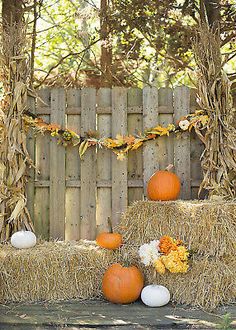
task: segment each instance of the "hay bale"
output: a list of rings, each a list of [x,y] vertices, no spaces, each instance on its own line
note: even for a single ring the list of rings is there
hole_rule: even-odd
[[[236,261],[235,257],[222,258],[203,256],[194,256],[190,263],[190,267],[187,273],[181,274],[174,274],[167,272],[163,275],[158,274],[153,267],[145,267],[140,261],[137,247],[127,245],[122,247],[119,251],[119,256],[116,258],[122,263],[125,259],[126,264],[130,264],[135,265],[142,270],[145,278],[145,284],[157,284],[166,286],[169,290],[171,294],[171,301],[180,304],[186,304],[206,310],[211,311],[221,305],[228,304],[235,301],[236,295]]]
[[[101,280],[104,272],[113,261],[115,253],[96,247],[95,243],[83,241],[78,244],[72,242],[68,243],[62,242],[44,242],[37,244],[35,248],[24,250],[17,250],[9,245],[5,245],[0,246],[0,302],[30,302],[71,299],[73,298],[90,299],[101,296]]]
[[[123,236],[126,243],[131,244],[135,244],[139,246],[163,235],[168,235],[182,239],[187,244],[188,248],[196,252],[200,255],[207,255],[219,257],[226,255],[231,256],[235,256],[236,219],[236,204],[232,202],[214,201],[216,202],[204,201],[179,201],[160,202],[142,201],[138,201],[128,208],[127,212],[122,217],[118,230]]]

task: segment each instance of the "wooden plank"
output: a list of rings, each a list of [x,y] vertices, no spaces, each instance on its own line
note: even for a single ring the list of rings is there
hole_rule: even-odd
[[[37,100],[37,114],[40,115],[49,115],[51,112],[50,104],[51,102],[51,89],[47,88],[43,88],[38,91],[38,95],[39,97]]]
[[[50,137],[47,133],[43,136],[38,134],[35,139],[35,163],[36,167],[35,174],[35,187],[34,214],[34,222],[36,234],[40,235],[46,239],[50,238],[49,237],[49,203],[50,205],[49,196],[49,184],[43,189],[42,188],[38,188],[40,183],[46,181],[49,183],[50,176]],[[50,89],[41,89],[38,93],[41,100],[36,100],[37,102],[36,112],[45,122],[50,122],[50,115],[43,115],[38,112],[40,106],[44,105],[42,101],[49,106],[43,108],[50,110],[51,94]]]
[[[41,188],[37,188],[35,192],[35,204],[36,206],[34,210],[35,214],[34,215],[35,220],[36,218],[35,225],[35,229],[36,235],[44,239],[48,240],[50,235],[49,234],[49,190],[46,186]]]
[[[65,240],[68,241],[75,240],[79,240],[80,236],[80,189],[76,188],[68,188],[66,189],[65,214]]]
[[[50,237],[60,239],[64,239],[65,235],[65,148],[57,143],[56,139],[52,137],[50,144]],[[51,94],[51,123],[56,123],[64,127],[65,125],[65,110],[66,102],[65,93],[64,89],[52,89]]]
[[[66,97],[67,101],[66,114],[72,114],[70,115],[80,114],[81,112],[81,90],[79,89],[71,89],[73,88],[66,90]]]
[[[94,239],[96,235],[96,149],[92,147],[85,153],[81,162],[81,226],[80,230],[82,239]],[[93,88],[83,88],[81,96],[81,134],[84,135],[86,131],[91,130],[96,130],[96,90]]]
[[[78,151],[78,147],[68,146],[66,149],[66,181],[65,212],[65,240],[79,240],[80,236],[80,186],[78,187],[74,184],[80,180],[80,159]],[[81,118],[80,114],[81,106],[81,90],[75,89],[69,89],[66,93],[66,100],[67,106],[66,110],[67,116],[67,128],[68,128],[74,131],[78,134],[80,134]],[[71,182],[72,187],[68,187],[68,182]]]
[[[154,126],[158,123],[158,90],[153,87],[145,87],[143,90],[143,123],[144,129],[150,128]],[[156,141],[150,141],[144,145],[143,150],[143,170],[144,192],[144,196],[146,196],[146,186],[148,181],[150,177],[155,171],[159,169],[158,156],[158,150],[157,146]]]
[[[159,169],[163,170],[170,164],[174,164],[174,150],[173,146],[174,140],[174,134],[171,134],[169,137],[163,136],[157,139],[158,157]],[[167,107],[168,109],[172,109],[172,113],[173,111],[173,94],[172,89],[168,88],[161,88],[159,91],[158,96],[159,106]],[[166,114],[160,114],[159,117],[159,121],[160,125],[165,126],[169,126],[167,125],[173,123],[173,115],[170,110],[170,112]]]
[[[111,157],[112,155],[110,150],[98,149],[97,154],[97,202],[96,217],[97,233],[109,230],[108,222],[108,218],[111,218],[111,203],[112,205],[111,199],[112,195],[111,186],[111,180],[112,176],[111,169]],[[99,114],[97,119],[98,127],[98,131],[101,136],[111,136],[111,114]],[[107,88],[102,88],[98,90],[97,101],[98,109],[101,107],[111,108],[111,89]],[[110,187],[98,187],[98,182],[101,181],[110,182]]]
[[[129,180],[128,181],[128,187],[138,188],[143,187],[143,180],[141,179],[131,179]],[[79,180],[66,180],[66,187],[69,188],[77,188],[81,187],[81,181]],[[108,188],[112,187],[112,181],[110,180],[101,180],[97,181],[97,187],[100,188]],[[35,187],[49,187],[50,185],[50,181],[48,180],[43,180],[39,181],[36,181],[35,183]]]
[[[143,151],[141,146],[138,150],[132,151],[129,153],[128,160],[128,180],[142,180],[143,174]],[[128,114],[128,133],[133,135],[136,131],[143,132],[143,118],[142,114]],[[128,108],[138,106],[142,108],[142,90],[137,88],[132,88],[128,90]],[[131,204],[135,200],[143,200],[143,189],[130,187],[128,189],[128,204]]]
[[[34,184],[35,178],[35,171],[33,167],[32,166],[27,169],[28,182],[26,187],[27,201],[27,207],[29,211],[32,220],[34,223],[34,200],[35,188]],[[32,161],[34,165],[35,163],[35,140],[34,133],[32,129],[30,129],[27,135],[27,149]],[[31,97],[28,97],[28,107],[30,112],[35,114],[36,110],[36,102],[35,98]]]
[[[127,206],[127,201],[128,197],[127,192],[127,159],[122,161],[118,161],[116,156],[114,153],[112,156],[112,219],[113,225],[117,225],[120,219],[121,213],[124,212]],[[127,89],[120,87],[114,87],[112,90],[112,135],[114,138],[117,134],[126,135],[127,133]]]
[[[191,199],[191,182],[190,159],[190,137],[189,133],[184,133],[181,137],[175,138],[174,142],[175,168],[175,173],[180,177],[181,183],[181,190],[180,199]],[[179,120],[182,117],[188,114],[190,110],[190,88],[183,86],[179,87],[176,87],[174,91],[174,105],[175,121]]]
[[[173,132],[170,136],[163,136],[157,139],[158,155],[158,159],[160,170],[164,170],[169,164],[174,164],[174,142],[175,136]],[[173,123],[173,115],[169,114],[161,114],[159,117],[160,125],[165,126],[166,126],[171,123]]]
[[[158,111],[159,113],[172,114],[174,113],[173,102],[173,92],[171,88],[160,88],[158,94],[158,104],[159,108]]]

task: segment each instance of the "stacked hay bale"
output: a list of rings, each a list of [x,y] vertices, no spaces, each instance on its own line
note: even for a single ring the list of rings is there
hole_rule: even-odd
[[[94,242],[81,241],[80,243],[50,242],[43,242],[30,249],[18,250],[8,245],[0,245],[0,303],[7,302],[29,302],[72,299],[72,298],[91,299],[101,296],[101,287],[102,277],[105,271],[114,260],[114,253],[103,249],[99,249]]]
[[[220,305],[231,302],[236,298],[236,262],[235,258],[236,236],[236,204],[232,202],[186,201],[154,202],[146,201],[140,201],[133,204],[123,216],[118,229],[124,238],[125,244],[120,251],[120,260],[126,259],[142,268],[146,279],[146,284],[155,283],[162,284],[169,288],[172,295],[173,301],[211,310]],[[153,267],[145,267],[140,261],[138,250],[141,245],[160,238],[162,235],[169,235],[174,238],[178,238],[184,241],[186,245],[193,253],[190,263],[190,268],[188,272],[184,274],[173,274],[169,273],[162,275],[157,274]]]

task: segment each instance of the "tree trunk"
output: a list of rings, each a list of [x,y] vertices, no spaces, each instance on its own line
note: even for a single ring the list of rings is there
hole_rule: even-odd
[[[22,229],[33,230],[33,226],[26,205],[26,183],[27,179],[25,173],[27,164],[32,164],[26,148],[26,137],[23,119],[24,112],[27,107],[27,88],[29,69],[26,50],[26,27],[23,18],[23,0],[3,0],[2,5],[3,28],[2,35],[3,45],[1,58],[2,62],[0,67],[2,80],[4,83],[4,95],[0,115],[1,128],[0,133],[0,209],[1,213],[0,218],[0,241],[5,241],[9,239],[13,232]]]
[[[217,28],[218,25],[220,21],[220,0],[200,0],[200,11],[201,21],[208,24],[210,28]]]
[[[111,87],[112,85],[112,49],[111,38],[109,28],[109,0],[101,0],[100,15],[100,24],[101,46],[101,59],[100,59],[102,75],[101,76],[101,86],[104,87]]]

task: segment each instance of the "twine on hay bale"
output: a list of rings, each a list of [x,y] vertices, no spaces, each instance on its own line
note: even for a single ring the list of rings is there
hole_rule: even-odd
[[[97,247],[93,242],[82,241],[78,244],[72,242],[68,243],[62,242],[42,242],[32,249],[18,250],[8,245],[2,245],[0,248],[0,302],[28,302],[62,300],[75,298],[84,299],[93,299],[101,296],[101,287],[102,277],[105,271],[113,261],[114,257],[114,253]]]
[[[236,203],[219,201],[184,201],[178,200],[176,201],[163,202],[141,201],[134,202],[122,216],[118,231],[123,235],[124,241],[128,244],[139,246],[152,240],[157,239],[163,235],[168,235],[179,238],[185,242],[188,248],[201,255],[206,255],[220,257],[226,255],[231,256],[235,256],[236,219]]]
[[[145,277],[145,285],[156,283],[157,284],[166,286],[170,292],[172,301],[181,304],[186,304],[206,310],[211,311],[220,305],[228,304],[235,301],[236,295],[236,260],[234,256],[223,258],[194,255],[190,262],[190,267],[187,273],[179,274],[174,274],[167,272],[163,275],[158,274],[153,267],[146,267],[141,262],[138,253],[138,246],[132,245],[126,245],[119,250],[117,259],[121,262],[124,260],[129,263],[135,265],[141,269]]]

